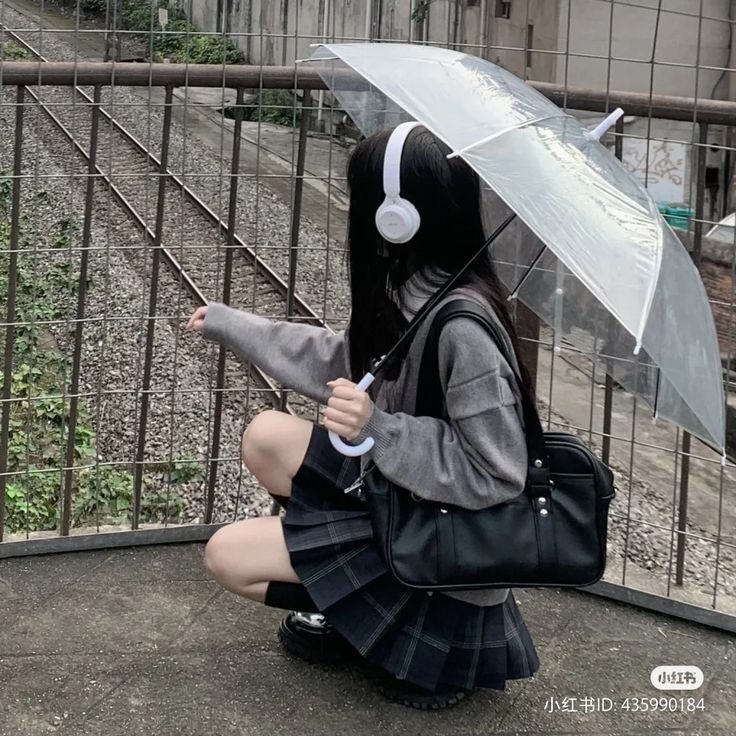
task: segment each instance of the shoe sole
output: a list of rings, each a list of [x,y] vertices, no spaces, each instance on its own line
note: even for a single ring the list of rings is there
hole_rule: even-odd
[[[379,685],[378,689],[388,701],[396,702],[406,706],[421,710],[433,710],[444,709],[456,705],[465,698],[467,693],[461,690],[449,695],[436,695],[418,696],[414,695],[408,696],[395,690],[391,686],[383,685]]]
[[[281,620],[278,631],[278,637],[282,645],[287,652],[313,664],[347,665],[361,659],[358,653],[350,649],[348,644],[324,634],[314,634],[314,640],[310,642],[305,635],[294,632],[286,625],[285,620]]]

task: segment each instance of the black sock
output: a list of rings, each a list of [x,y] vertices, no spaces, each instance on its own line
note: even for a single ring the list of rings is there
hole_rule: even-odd
[[[269,581],[266,591],[264,603],[269,606],[285,609],[306,612],[321,613],[306,589],[301,583],[297,583],[277,581]]]

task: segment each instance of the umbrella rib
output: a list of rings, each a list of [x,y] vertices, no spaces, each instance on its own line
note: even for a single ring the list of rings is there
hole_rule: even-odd
[[[340,60],[340,57],[336,56],[328,56],[326,57],[312,57],[300,59],[296,59],[294,63],[302,63],[318,61],[336,60]]]
[[[528,267],[521,279],[514,288],[507,298],[507,301],[514,299],[530,274],[540,259],[547,248],[545,244]]]
[[[558,118],[567,118],[572,116],[566,113],[561,114],[553,113],[524,121],[515,125],[496,132],[461,149],[454,151],[446,156],[447,159],[451,159],[463,154],[474,148],[489,142],[512,131],[527,127],[546,120]]]
[[[656,367],[657,373],[655,388],[655,392],[653,410],[653,417],[656,419],[658,416],[658,407],[660,384],[660,377],[661,369],[658,367]]]

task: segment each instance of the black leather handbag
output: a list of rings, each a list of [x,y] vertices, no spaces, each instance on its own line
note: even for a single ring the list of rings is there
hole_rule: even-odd
[[[520,494],[509,501],[477,510],[427,500],[388,481],[374,465],[365,475],[364,486],[375,540],[389,569],[398,581],[409,587],[437,591],[469,590],[501,587],[586,586],[598,581],[605,571],[608,509],[615,494],[613,474],[576,436],[560,432],[543,432],[535,406],[525,399],[523,409],[529,464],[526,486]],[[416,416],[445,417],[439,376],[438,349],[440,331],[449,320],[461,316],[474,319],[487,330],[506,359],[508,355],[495,323],[478,303],[468,299],[456,299],[443,306],[434,318],[424,350],[418,387]]]

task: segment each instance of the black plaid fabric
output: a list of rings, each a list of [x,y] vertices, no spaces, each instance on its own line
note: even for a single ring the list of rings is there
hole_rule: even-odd
[[[390,573],[373,543],[370,516],[364,501],[343,493],[359,474],[359,460],[342,456],[331,446],[326,430],[315,425],[304,461],[293,480],[292,493],[282,524],[292,564],[306,590],[328,622],[368,660],[397,677],[431,690],[449,684],[469,689],[483,687],[504,690],[506,680],[530,677],[540,668],[537,652],[511,591],[503,604],[481,607],[440,594],[411,589],[398,582]]]

